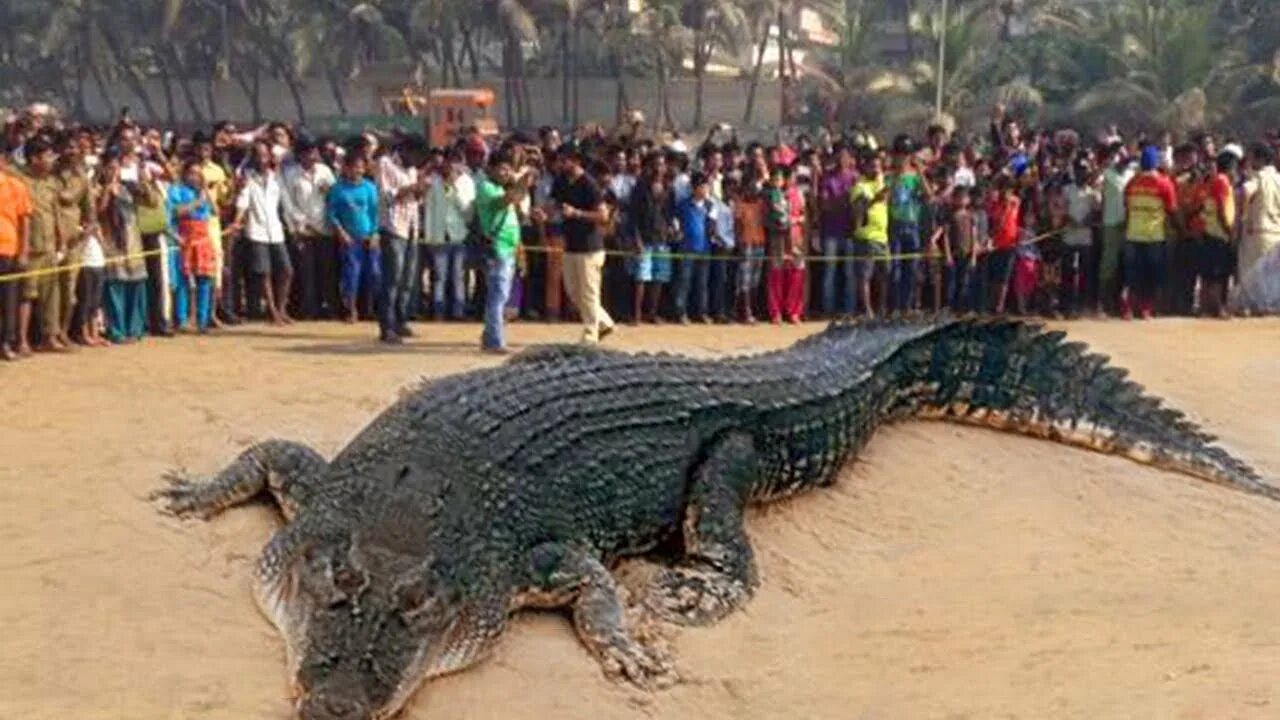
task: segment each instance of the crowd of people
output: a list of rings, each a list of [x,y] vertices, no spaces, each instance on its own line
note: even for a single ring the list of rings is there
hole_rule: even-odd
[[[920,139],[902,134],[883,142],[866,129],[777,136],[769,142],[742,142],[728,126],[715,127],[701,143],[647,133],[638,114],[612,132],[589,126],[564,137],[554,127],[492,139],[467,131],[448,147],[432,147],[419,135],[322,138],[279,122],[243,132],[227,121],[187,136],[139,126],[125,116],[110,128],[69,125],[50,114],[26,113],[8,119],[0,161],[0,351],[5,359],[221,328],[254,318],[285,325],[299,320],[377,321],[381,342],[402,344],[416,321],[484,320],[481,350],[507,352],[505,325],[515,319],[581,322],[583,341],[593,344],[614,330],[616,318],[630,322],[797,323],[806,318],[952,312],[1150,318],[1158,314],[1226,317],[1227,290],[1280,241],[1280,174],[1275,169],[1277,138],[1249,144],[1203,132],[1180,140],[1109,131],[1089,140],[1069,129],[1029,132],[998,107],[987,133],[961,137],[935,125]]]

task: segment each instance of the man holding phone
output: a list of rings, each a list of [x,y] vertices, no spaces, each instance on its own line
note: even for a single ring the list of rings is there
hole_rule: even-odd
[[[483,331],[481,341],[482,351],[493,354],[509,354],[504,331],[504,312],[512,287],[517,252],[521,235],[518,207],[527,195],[532,176],[527,168],[518,175],[514,170],[513,158],[508,152],[498,152],[491,157],[485,180],[479,185],[475,205],[480,230],[486,253],[486,293]]]

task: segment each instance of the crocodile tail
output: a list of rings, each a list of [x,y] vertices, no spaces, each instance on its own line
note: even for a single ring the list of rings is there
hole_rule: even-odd
[[[1085,344],[1065,341],[1066,334],[1017,321],[970,320],[949,324],[903,347],[898,358],[905,363],[905,381],[893,407],[894,414],[969,423],[1044,438],[1129,458],[1137,462],[1178,472],[1280,501],[1280,487],[1265,482],[1256,470],[1214,444],[1215,440],[1180,412],[1164,406],[1160,400],[1145,393],[1142,386],[1128,379],[1126,370],[1111,365],[1107,356],[1089,353]]]

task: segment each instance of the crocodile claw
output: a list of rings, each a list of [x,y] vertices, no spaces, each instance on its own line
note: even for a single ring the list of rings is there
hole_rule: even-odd
[[[616,681],[626,681],[643,690],[650,691],[664,689],[677,683],[679,679],[672,662],[665,652],[620,635],[599,649],[601,662],[606,676]]]
[[[646,606],[660,618],[673,624],[685,626],[704,626],[713,624],[723,619],[744,603],[751,593],[746,584],[732,577],[710,570],[680,567],[663,569],[654,578],[645,599]]]
[[[203,500],[200,484],[192,481],[185,473],[171,471],[163,474],[163,479],[168,483],[167,487],[157,490],[150,494],[149,500],[160,503],[163,511],[175,517],[182,519],[194,518],[207,519],[215,513],[207,507],[207,501]]]

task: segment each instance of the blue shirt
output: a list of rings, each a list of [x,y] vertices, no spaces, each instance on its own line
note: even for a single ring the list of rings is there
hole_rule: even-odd
[[[709,201],[699,202],[690,197],[682,200],[676,205],[676,212],[683,236],[682,250],[686,252],[697,253],[705,253],[710,251],[710,244],[708,231],[709,213],[710,206]]]
[[[181,219],[202,220],[208,220],[212,214],[212,209],[209,202],[205,201],[195,210],[180,218],[177,211],[180,206],[187,205],[195,201],[199,196],[198,191],[183,182],[170,187],[166,200],[166,209],[171,229],[176,230],[178,223]]]
[[[326,207],[326,219],[331,228],[341,227],[354,241],[360,241],[372,236],[377,232],[379,220],[379,203],[377,189],[371,181],[364,179],[354,183],[342,177],[329,191]]]
[[[735,221],[733,212],[729,205],[719,200],[712,200],[712,215],[716,230],[717,239],[716,243],[718,247],[731,250],[736,246]]]

